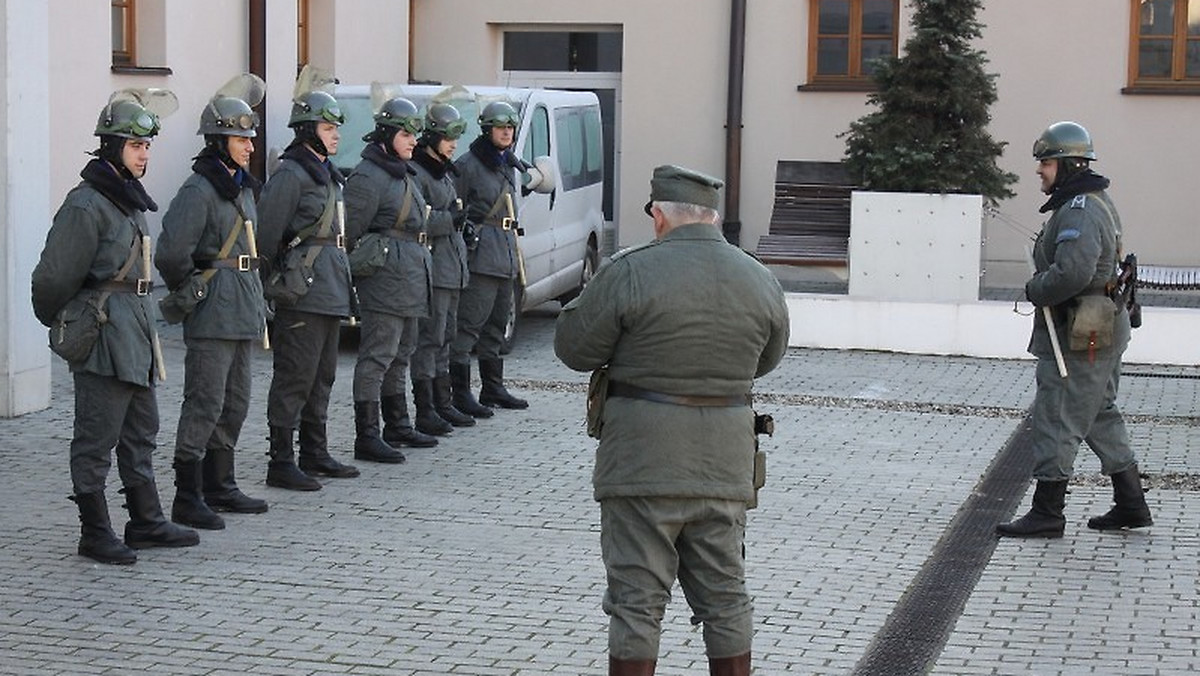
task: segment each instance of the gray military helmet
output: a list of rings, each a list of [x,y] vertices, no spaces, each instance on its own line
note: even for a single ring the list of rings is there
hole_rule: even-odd
[[[114,136],[131,139],[140,138],[153,138],[160,130],[161,126],[158,116],[136,101],[126,99],[115,101],[105,106],[101,112],[94,132],[94,136]]]
[[[432,135],[437,135],[447,139],[454,140],[460,138],[466,129],[466,122],[462,119],[458,110],[452,105],[444,103],[436,103],[429,106],[425,118],[425,133]]]
[[[506,101],[493,101],[485,106],[478,119],[481,128],[488,129],[495,127],[518,127],[520,120],[519,115],[514,107]]]
[[[377,127],[394,127],[415,135],[421,132],[424,127],[424,121],[417,107],[408,99],[401,97],[396,97],[385,102],[374,116]]]
[[[306,122],[327,122],[337,125],[343,125],[345,119],[335,98],[330,94],[320,90],[314,90],[305,93],[294,99],[291,113],[289,119],[288,126],[293,128]]]
[[[256,129],[260,122],[259,117],[245,101],[231,97],[216,97],[205,106],[200,115],[200,124],[196,135],[220,135],[256,138]]]
[[[1069,121],[1061,121],[1050,125],[1033,144],[1033,158],[1040,160],[1062,158],[1076,158],[1090,160],[1097,160],[1089,133],[1082,125]]]

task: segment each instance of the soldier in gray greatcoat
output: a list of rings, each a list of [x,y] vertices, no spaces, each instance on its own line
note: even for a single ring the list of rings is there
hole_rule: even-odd
[[[506,323],[513,300],[513,285],[518,276],[520,266],[517,234],[513,229],[508,203],[516,204],[518,188],[516,168],[520,163],[510,150],[519,121],[517,111],[508,102],[496,101],[486,105],[478,118],[482,133],[471,143],[469,151],[456,161],[457,175],[455,185],[473,228],[475,242],[468,242],[469,281],[459,300],[457,333],[451,348],[450,363],[454,407],[477,418],[492,416],[491,406],[513,409],[527,409],[527,402],[510,394],[503,383],[503,360],[500,353]],[[470,356],[473,349],[477,354],[482,385],[478,401],[470,391]]]
[[[386,463],[405,463],[406,456],[394,447],[401,445],[427,447],[436,445],[437,439],[413,429],[407,410],[406,381],[410,357],[417,345],[418,319],[429,315],[431,264],[425,225],[426,203],[408,164],[424,121],[415,105],[407,99],[397,97],[385,101],[375,115],[376,128],[366,136],[361,160],[346,182],[346,202],[349,239],[364,247],[371,247],[383,253],[366,274],[360,272],[355,280],[362,317],[359,348],[353,384],[356,431],[354,450],[356,459]],[[380,432],[381,408],[385,428]]]
[[[200,542],[196,532],[170,523],[163,516],[152,465],[159,423],[153,375],[155,356],[154,310],[148,294],[151,280],[143,267],[149,243],[144,212],[158,209],[139,181],[146,171],[151,142],[161,127],[155,109],[166,115],[177,107],[173,93],[157,90],[124,90],[115,94],[101,112],[95,131],[101,146],[81,172],[82,182],[72,189],[55,215],[43,251],[32,276],[32,304],[38,320],[49,327],[61,319],[80,317],[89,304],[106,318],[87,354],[69,362],[74,382],[74,430],[70,448],[71,482],[81,524],[78,553],[102,563],[133,564],[137,558],[134,548],[192,546]],[[114,448],[130,518],[123,542],[113,533],[104,490]]]
[[[194,159],[192,175],[184,182],[165,213],[154,261],[165,283],[174,291],[198,296],[196,305],[182,321],[186,347],[184,392],[175,441],[176,490],[171,520],[198,528],[222,529],[225,521],[213,510],[261,514],[269,509],[265,501],[249,497],[238,488],[234,476],[234,450],[248,411],[251,388],[250,362],[254,346],[265,329],[264,302],[256,257],[250,247],[257,218],[254,193],[262,186],[248,170],[258,119],[252,108],[263,98],[266,89],[258,77],[245,73],[223,88],[242,88],[242,97],[218,94],[201,111],[198,134],[204,137],[204,148]]]
[[[265,295],[275,303],[272,380],[268,394],[269,456],[266,484],[293,490],[318,490],[322,486],[312,476],[359,477],[359,469],[335,460],[328,451],[327,420],[330,392],[335,381],[341,321],[352,315],[352,286],[341,218],[342,175],[328,158],[336,153],[344,118],[335,99],[323,90],[312,90],[294,98],[289,123],[296,137],[282,154],[280,165],[265,185],[258,204],[260,223],[259,244]],[[299,468],[295,461],[294,432],[299,427]]]
[[[1033,252],[1036,271],[1025,287],[1026,297],[1037,306],[1050,308],[1067,375],[1061,376],[1043,311],[1036,314],[1028,351],[1037,358],[1036,378],[1037,386],[1032,415],[1035,490],[1030,511],[1021,518],[996,526],[999,535],[1013,537],[1062,538],[1066,521],[1063,513],[1068,484],[1081,442],[1086,442],[1101,461],[1101,471],[1112,478],[1115,506],[1105,514],[1088,520],[1089,529],[1112,530],[1150,526],[1154,522],[1145,500],[1137,464],[1121,412],[1116,403],[1122,357],[1130,338],[1130,321],[1126,306],[1110,297],[1120,264],[1122,231],[1119,217],[1106,190],[1111,182],[1089,168],[1096,156],[1088,131],[1075,122],[1057,122],[1046,129],[1033,146],[1043,193],[1050,196],[1039,212],[1052,212],[1037,238]],[[1095,328],[1112,338],[1105,344],[1094,340],[1071,350],[1069,318],[1087,303],[1101,306],[1102,318]]]
[[[728,676],[750,674],[753,607],[744,585],[743,544],[747,504],[754,496],[755,415],[749,404],[753,379],[774,369],[786,351],[790,323],[782,289],[771,273],[754,258],[722,239],[717,209],[720,181],[677,166],[655,168],[646,211],[654,218],[655,241],[617,254],[563,310],[556,323],[555,352],[566,365],[576,370],[606,369],[608,378],[593,479],[594,497],[600,504],[602,557],[609,577],[603,607],[609,618],[610,675],[652,675],[658,653],[661,622],[676,576],[703,632],[711,675]]]
[[[427,224],[433,264],[431,315],[419,321],[418,346],[411,363],[417,429],[428,434],[446,434],[452,427],[474,426],[476,420],[455,408],[452,401],[449,367],[450,345],[457,330],[457,309],[461,292],[467,285],[469,277],[466,248],[461,231],[467,215],[458,199],[453,180],[456,170],[451,159],[466,125],[455,107],[446,103],[433,103],[427,109],[424,130],[414,152],[412,165],[416,172],[416,180],[431,210]]]

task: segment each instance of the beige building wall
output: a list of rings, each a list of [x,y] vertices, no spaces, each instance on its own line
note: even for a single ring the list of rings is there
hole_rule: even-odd
[[[979,46],[987,52],[990,72],[997,74],[999,100],[993,107],[992,136],[1009,144],[1000,166],[1021,176],[1016,197],[999,205],[1005,219],[985,219],[984,272],[987,285],[1019,285],[1027,275],[1024,248],[1030,238],[1007,223],[1014,219],[1027,231],[1036,231],[1043,220],[1036,210],[1042,202],[1029,149],[1040,132],[1052,121],[1074,118],[1092,131],[1100,158],[1096,170],[1110,177],[1126,230],[1126,250],[1138,252],[1143,263],[1200,265],[1200,239],[1195,236],[1196,217],[1185,207],[1200,151],[1200,140],[1186,125],[1200,114],[1200,96],[1122,95],[1127,76],[1130,11],[1127,0],[1009,0],[986,3],[980,18],[987,27]],[[412,77],[449,83],[502,84],[502,33],[507,27],[587,30],[598,25],[619,25],[624,35],[620,203],[617,212],[621,246],[649,239],[650,227],[640,210],[651,168],[664,161],[684,164],[723,177],[730,2],[719,0],[612,0],[602,3],[586,0],[478,2],[471,0],[415,0]],[[808,1],[756,0],[747,3],[741,216],[743,247],[752,250],[769,225],[777,160],[839,160],[845,149],[840,135],[850,122],[868,111],[865,93],[797,92],[806,77]],[[906,4],[901,9],[901,45],[908,36],[912,8]]]

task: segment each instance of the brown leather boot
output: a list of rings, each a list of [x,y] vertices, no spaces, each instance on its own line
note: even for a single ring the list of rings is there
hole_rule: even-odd
[[[709,658],[709,672],[710,676],[749,676],[751,673],[751,652],[740,655],[731,657],[719,658]]]
[[[656,665],[656,660],[622,660],[614,658],[610,656],[608,676],[653,676]]]

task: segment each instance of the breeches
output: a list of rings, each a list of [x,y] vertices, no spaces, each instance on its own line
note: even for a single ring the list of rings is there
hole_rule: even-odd
[[[359,352],[354,372],[353,387],[354,401],[379,401],[381,395],[391,395],[405,392],[404,386],[409,358],[416,347],[418,324],[418,317],[402,317],[376,312],[364,312],[360,332]]]
[[[455,289],[447,289],[434,287],[432,291],[432,309],[430,317],[419,319],[418,342],[411,363],[411,373],[414,380],[430,379],[449,372],[449,360],[450,346],[457,329],[457,309],[460,292]]]
[[[73,489],[76,494],[90,493],[103,490],[111,462],[111,454],[115,448],[119,475],[123,486],[130,487],[154,481],[152,458],[159,426],[158,412],[154,387],[144,387],[121,381],[113,377],[79,372],[74,374],[75,413],[73,438],[70,447],[70,466]]]
[[[481,361],[499,359],[505,326],[512,303],[512,279],[472,274],[459,299],[457,331],[451,348],[450,361],[457,364],[464,364],[470,362],[470,354],[473,348]]]
[[[276,312],[273,336],[273,375],[268,397],[267,415],[270,426],[296,429],[301,420],[314,425],[325,425],[330,393],[336,376],[336,372],[341,321],[339,317],[281,309]]]
[[[750,651],[752,635],[752,603],[745,589],[743,547],[746,518],[745,502],[710,499],[656,498],[609,498],[601,501],[601,552],[607,574],[607,588],[602,607],[609,616],[609,655],[624,660],[656,659],[658,655],[662,619],[676,577],[693,613],[692,624],[702,623],[707,656],[716,658],[740,655]]]
[[[1109,475],[1128,469],[1136,460],[1131,448],[1122,415],[1116,403],[1121,365],[1121,351],[1114,349],[1096,351],[1094,361],[1090,361],[1086,352],[1064,352],[1069,377],[1060,377],[1054,357],[1038,357],[1036,371],[1037,389],[1032,411],[1034,458],[1033,477],[1039,480],[1060,481],[1071,478],[1074,463],[1081,442],[1085,441],[1100,460],[1102,473]]]
[[[175,459],[181,461],[200,460],[207,449],[233,449],[236,445],[248,411],[251,388],[250,362],[253,346],[252,340],[186,339],[187,350],[185,360],[184,395],[176,436]]]

